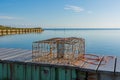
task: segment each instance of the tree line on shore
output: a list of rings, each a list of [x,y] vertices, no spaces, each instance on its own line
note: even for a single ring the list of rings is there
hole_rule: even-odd
[[[40,27],[30,28],[22,28],[12,27],[0,25],[0,30],[4,30],[11,29],[18,29],[16,30],[23,29],[37,29],[44,30]]]

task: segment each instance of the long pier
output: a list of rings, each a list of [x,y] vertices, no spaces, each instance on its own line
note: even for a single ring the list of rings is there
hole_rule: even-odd
[[[30,33],[34,32],[35,33],[39,33],[43,31],[43,30],[38,28],[36,29],[33,28],[29,29],[25,28],[27,29],[24,28],[20,28],[22,29],[0,29],[0,36],[6,35],[19,34]]]
[[[0,80],[120,80],[120,57],[108,56],[101,56],[101,60],[100,61],[96,61],[95,64],[89,63],[81,60],[77,62],[79,64],[74,65],[58,63],[51,63],[51,64],[46,62],[42,63],[38,62],[34,62],[32,59],[32,51],[30,50],[21,49],[9,48],[0,48]],[[106,62],[102,61],[106,59]]]

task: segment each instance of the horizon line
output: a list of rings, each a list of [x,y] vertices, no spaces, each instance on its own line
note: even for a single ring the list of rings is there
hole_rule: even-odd
[[[42,28],[45,30],[120,30],[120,28]]]

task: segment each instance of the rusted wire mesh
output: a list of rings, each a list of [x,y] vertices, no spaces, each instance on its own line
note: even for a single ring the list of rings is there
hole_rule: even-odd
[[[70,63],[77,58],[78,58],[78,55],[86,53],[85,52],[85,40],[81,38],[71,37],[67,37],[69,38],[53,38],[45,40],[33,42],[32,49],[32,53],[33,61],[36,62],[42,62],[46,63],[44,62],[51,63]]]

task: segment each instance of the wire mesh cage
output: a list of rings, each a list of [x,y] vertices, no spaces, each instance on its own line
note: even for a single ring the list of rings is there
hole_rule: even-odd
[[[46,63],[44,62],[49,63],[68,63],[72,60],[75,60],[80,54],[84,54],[85,52],[85,40],[83,38],[69,37],[67,38],[53,38],[45,40],[33,42],[32,48],[32,52],[33,62],[42,62]]]

